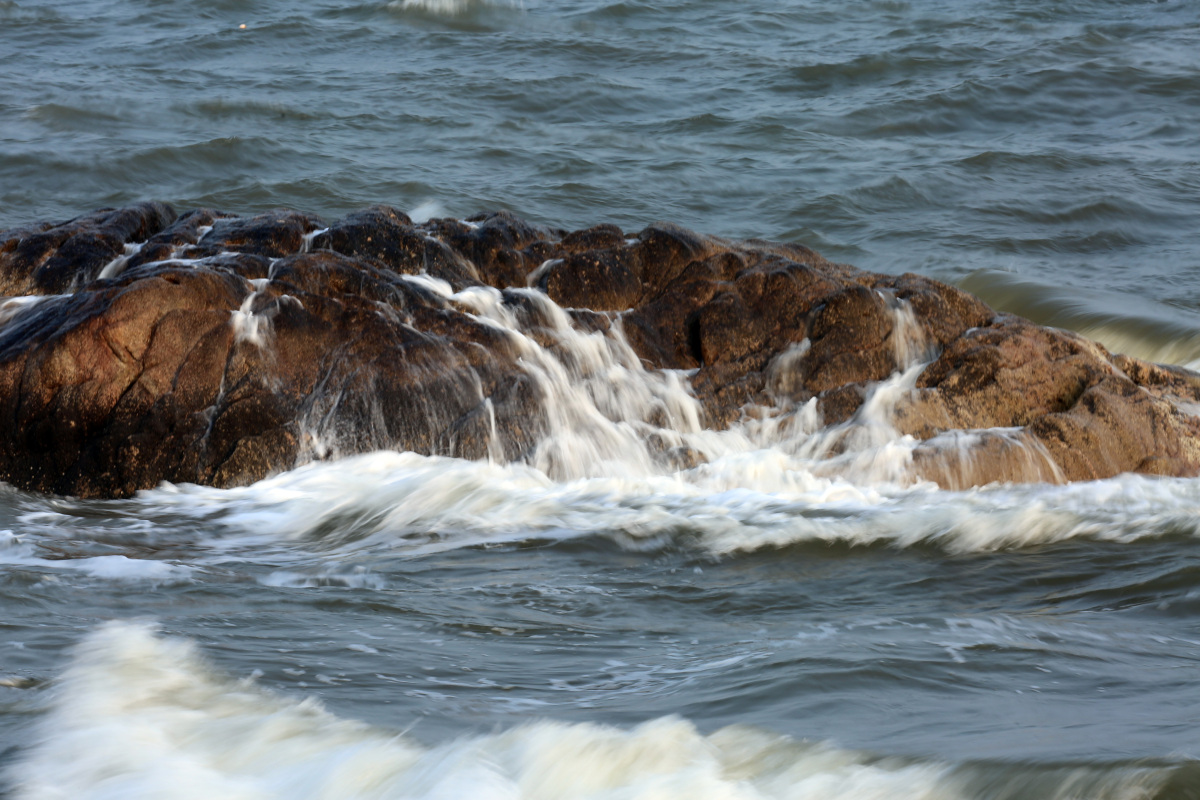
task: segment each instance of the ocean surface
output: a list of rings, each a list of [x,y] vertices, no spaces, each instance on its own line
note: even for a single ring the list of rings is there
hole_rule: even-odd
[[[512,465],[387,451],[302,467],[241,489],[164,485],[122,502],[40,497],[0,485],[0,792],[16,798],[603,798],[607,800],[753,798],[1120,798],[1200,798],[1200,480],[1123,476],[1096,483],[995,485],[957,493],[905,479],[910,443],[888,426],[889,400],[913,381],[928,353],[911,352],[872,396],[866,422],[848,453],[825,459],[820,421],[796,409],[787,427],[760,413],[723,433],[698,428],[685,374],[646,374],[618,337],[572,331],[564,321],[554,352],[527,340],[529,370],[557,403],[542,460]],[[975,292],[995,307],[1095,337],[1114,350],[1168,363],[1200,366],[1200,4],[1186,0],[876,0],[870,1],[296,0],[0,0],[0,229],[146,199],[247,214],[283,205],[334,219],[372,203],[390,203],[423,218],[509,209],[536,222],[574,228],[612,221],[631,234],[660,219],[719,235],[795,241],[869,270],[928,274]],[[670,410],[667,429],[713,455],[708,464],[678,473],[657,471],[645,456],[647,404]],[[480,295],[462,301],[506,324]]]

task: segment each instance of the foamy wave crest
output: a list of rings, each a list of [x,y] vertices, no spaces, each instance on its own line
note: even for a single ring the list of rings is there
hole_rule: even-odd
[[[713,555],[808,543],[891,546],[935,545],[956,553],[1032,546],[1078,538],[1122,542],[1167,535],[1200,536],[1200,481],[1127,475],[1092,483],[996,485],[962,492],[943,491],[930,484],[909,487],[857,485],[840,478],[815,475],[801,462],[779,451],[767,450],[735,456],[672,475],[631,478],[608,477],[555,482],[531,467],[386,452],[309,465],[244,488],[224,490],[195,486],[165,486],[138,496],[139,513],[190,518],[225,531],[213,546],[259,548],[270,543],[338,551],[377,548],[413,556],[446,549],[529,540],[593,536],[609,537],[631,549],[642,550],[683,543]]]
[[[413,10],[442,15],[461,15],[480,8],[495,7],[523,8],[523,2],[518,0],[466,0],[394,0],[386,5],[390,9],[404,11]]]
[[[742,800],[769,798],[823,799],[1015,797],[1019,794],[999,791],[984,769],[908,759],[880,758],[823,744],[805,743],[743,727],[729,727],[707,736],[679,717],[653,720],[628,730],[603,725],[534,722],[494,735],[465,738],[430,747],[395,732],[336,717],[312,699],[296,700],[271,694],[249,680],[237,681],[214,672],[189,641],[160,637],[151,625],[117,622],[103,626],[79,644],[36,740],[20,755],[9,776],[16,797],[25,800],[113,798],[289,798],[481,798],[485,800],[663,798]],[[1078,796],[1122,798],[1147,797],[1170,777],[1167,769],[1110,769],[1075,769],[1059,780],[1048,774],[1046,797]],[[1027,790],[1038,783],[1009,774],[1005,780]]]

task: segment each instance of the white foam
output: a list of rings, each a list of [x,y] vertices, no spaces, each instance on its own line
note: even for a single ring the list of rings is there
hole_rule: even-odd
[[[447,212],[444,206],[437,200],[430,199],[422,202],[407,213],[414,224],[422,224],[434,218],[439,218],[447,216]],[[410,7],[408,2],[404,2],[400,7]],[[397,7],[397,3],[390,3],[389,7]],[[414,5],[422,7],[426,7],[420,3]]]
[[[824,743],[799,741],[745,726],[731,726],[706,735],[678,716],[655,719],[630,728],[534,721],[497,733],[424,745],[403,734],[336,717],[314,700],[284,698],[259,688],[252,677],[238,681],[214,672],[189,641],[159,637],[152,625],[114,621],[91,633],[77,648],[35,737],[19,754],[7,776],[19,800],[111,800],[196,798],[430,800],[477,798],[501,800],[767,800],[869,800],[899,797],[944,800],[976,796],[979,788],[1014,788],[1024,784],[1019,765],[1012,768],[1013,785],[998,787],[993,773],[972,792],[973,767],[936,761],[877,757]],[[1153,797],[1171,776],[1169,768],[1099,768],[1040,775],[1048,797]],[[435,702],[439,693],[411,691]],[[314,681],[336,680],[316,673]]]
[[[249,681],[234,681],[214,673],[189,642],[158,637],[149,624],[109,623],[83,641],[60,682],[56,698],[36,740],[10,772],[17,797],[26,800],[109,798],[503,798],[771,798],[864,798],[896,796],[958,797],[948,764],[886,762],[827,745],[802,743],[748,729],[730,728],[705,737],[684,719],[664,718],[626,729],[591,724],[531,723],[498,734],[465,738],[428,748],[402,735],[334,717],[313,700],[293,700],[268,694]]]
[[[16,535],[11,530],[0,530],[0,564],[29,568],[48,573],[66,571],[77,573],[109,581],[147,581],[153,583],[170,583],[190,580],[194,570],[188,566],[152,559],[137,559],[118,554],[95,556],[81,555],[66,558],[60,551],[55,558],[47,558],[40,554],[36,542],[40,541],[35,534]]]
[[[715,555],[810,543],[906,547],[932,544],[953,552],[976,552],[1033,546],[1078,538],[1122,542],[1166,535],[1200,535],[1200,484],[1194,480],[1126,476],[1091,483],[998,485],[955,493],[927,484],[911,486],[867,485],[813,473],[804,462],[774,449],[731,456],[682,473],[644,477],[604,477],[557,481],[524,464],[505,465],[382,451],[333,462],[315,463],[247,487],[225,490],[194,486],[165,486],[138,496],[145,513],[192,517],[223,532],[208,547],[259,556],[269,547],[284,547],[337,564],[359,551],[377,549],[414,556],[458,548],[531,540],[600,536],[637,551],[681,544]]]
[[[521,0],[394,0],[386,5],[389,9],[400,10],[416,10],[439,15],[456,16],[481,8],[494,7],[523,8]]]

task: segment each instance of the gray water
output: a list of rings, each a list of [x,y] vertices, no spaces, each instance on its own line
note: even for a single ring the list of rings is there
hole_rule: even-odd
[[[0,770],[16,797],[1199,797],[1200,481],[1129,477],[1067,487],[1032,484],[953,493],[856,468],[830,475],[760,431],[696,471],[639,473],[635,453],[583,475],[549,477],[534,468],[382,453],[300,469],[239,491],[165,486],[128,501],[91,502],[0,492]],[[571,228],[613,221],[632,233],[660,218],[719,235],[797,241],[869,270],[919,272],[963,285],[997,307],[1091,335],[1120,351],[1171,363],[1200,363],[1200,6],[1185,2],[470,2],[51,2],[0,2],[0,229],[149,198],[246,214],[283,205],[335,218],[378,201],[431,217],[505,208],[536,221]],[[903,443],[886,435],[871,445],[872,464],[901,462]],[[626,406],[602,409],[620,427]]]

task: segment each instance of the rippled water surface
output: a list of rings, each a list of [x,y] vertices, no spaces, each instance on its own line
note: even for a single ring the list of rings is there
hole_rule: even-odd
[[[1200,482],[1131,477],[1065,487],[1036,483],[951,492],[900,480],[908,445],[880,419],[859,449],[822,468],[820,430],[684,431],[711,461],[683,473],[650,468],[639,455],[638,397],[686,409],[685,375],[665,384],[581,335],[562,346],[604,350],[632,394],[605,406],[598,382],[564,379],[556,470],[387,452],[307,466],[240,490],[164,486],[127,501],[87,502],[0,490],[0,771],[16,797],[1146,798],[1200,796]],[[998,308],[1085,333],[1120,351],[1176,364],[1200,364],[1200,8],[1188,1],[638,2],[423,0],[371,2],[0,0],[0,228],[146,199],[248,213],[283,205],[335,218],[379,201],[428,217],[506,208],[542,223],[573,228],[614,221],[630,233],[661,219],[720,235],[798,241],[869,270],[925,273],[966,287]],[[915,361],[879,388],[879,396],[914,377]]]

